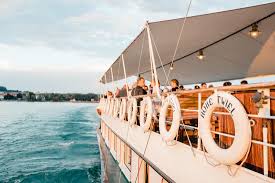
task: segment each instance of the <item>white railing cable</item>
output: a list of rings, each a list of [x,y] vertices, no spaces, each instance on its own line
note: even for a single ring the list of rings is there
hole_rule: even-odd
[[[171,65],[173,65],[175,58],[179,45],[182,35],[182,33],[183,33],[187,18],[187,17],[189,13],[192,2],[192,0],[190,0],[189,3],[187,11],[182,25],[179,36],[177,42],[174,53],[172,58]],[[168,80],[166,80],[165,84],[166,82],[166,86],[167,85],[169,81],[169,76],[171,71],[169,68],[168,75]]]
[[[138,70],[137,74],[139,75],[140,71],[140,66],[141,60],[143,53],[145,38],[145,36],[146,34],[144,29],[143,41],[142,39],[142,45],[140,53],[139,61],[138,66]]]

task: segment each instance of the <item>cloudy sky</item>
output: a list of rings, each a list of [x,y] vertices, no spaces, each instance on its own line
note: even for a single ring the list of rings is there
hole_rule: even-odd
[[[11,89],[28,90],[44,92],[99,92],[101,87],[98,82],[100,77],[103,73],[119,55],[122,51],[141,30],[144,25],[146,20],[153,21],[174,18],[183,17],[186,13],[189,0],[176,0],[172,1],[164,0],[51,0],[0,0],[0,84]],[[193,0],[189,15],[194,15],[266,3],[275,1],[269,0]]]

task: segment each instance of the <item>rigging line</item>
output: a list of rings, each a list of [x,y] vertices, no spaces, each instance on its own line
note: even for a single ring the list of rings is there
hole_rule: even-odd
[[[192,2],[192,0],[190,0],[187,11],[185,16],[184,21],[182,25],[181,29],[177,42],[173,57],[172,56],[172,60],[171,64],[173,64],[176,54],[178,49],[182,34],[184,29],[188,14],[189,14],[190,9]],[[167,86],[169,78],[169,76],[171,71],[169,68],[168,74],[168,78],[165,83],[166,83]]]
[[[137,182],[137,179],[139,175],[140,169],[143,161],[145,164],[144,157],[146,152],[149,142],[152,132],[152,123],[151,123],[150,127],[149,131],[150,129],[149,134],[146,144],[144,151],[141,158],[142,158],[142,160],[138,168],[138,170],[137,175],[135,179],[135,183]]]
[[[121,62],[119,62],[118,71],[117,75],[119,78],[120,70],[120,66]],[[118,78],[117,77],[117,79],[118,79]]]
[[[145,36],[147,34],[144,32],[142,44],[140,55],[138,67],[138,73],[137,73],[139,76],[140,69],[140,65],[143,52],[144,44],[145,40]]]
[[[157,47],[152,33],[150,30],[150,32],[152,39],[153,44],[156,50],[158,56],[163,70],[166,80],[170,79],[168,77],[167,79],[167,74],[164,68],[163,63],[161,58]]]

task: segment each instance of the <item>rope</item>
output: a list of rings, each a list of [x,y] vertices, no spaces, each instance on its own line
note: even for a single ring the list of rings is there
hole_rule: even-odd
[[[153,44],[156,50],[157,54],[159,58],[159,60],[161,64],[163,70],[166,80],[169,80],[169,78],[168,78],[165,70],[163,65],[164,65],[161,58],[157,47],[152,33],[151,34],[151,30],[150,32],[152,39]]]
[[[247,159],[251,148],[251,138],[250,140],[250,144],[245,156],[245,157],[242,161],[240,165],[238,166],[234,172],[233,173],[230,166],[228,166],[228,174],[231,176],[235,176],[239,169],[240,169]]]
[[[143,158],[144,160],[144,156],[146,152],[149,142],[152,132],[152,122],[149,129],[149,132],[150,130],[149,136],[147,140],[146,145],[144,151],[142,155],[142,162],[140,164],[138,168],[138,172],[136,178],[135,179],[135,183],[136,183],[137,179],[139,175],[140,170],[143,160],[144,162]]]
[[[184,21],[182,25],[181,29],[177,42],[173,57],[171,63],[172,65],[174,62],[174,61],[179,45],[180,40],[184,29],[187,17],[189,13],[192,1],[193,0],[190,0],[187,11],[185,16]],[[170,71],[171,71],[169,68],[168,74],[168,78],[169,80]],[[166,85],[168,84],[168,80],[165,81]]]
[[[184,122],[183,124],[184,128],[188,141],[191,148],[191,150],[193,154],[194,158],[196,155],[195,153],[190,139],[186,129],[185,126]]]
[[[146,34],[144,32],[143,38],[141,50],[139,59],[138,70],[138,74],[137,72],[138,76],[140,72],[140,65],[143,52],[144,45],[145,37]]]
[[[221,165],[221,163],[219,163],[215,164],[209,161],[206,155],[204,144],[203,146],[202,144],[203,148],[204,156],[208,164],[209,164],[214,167]]]

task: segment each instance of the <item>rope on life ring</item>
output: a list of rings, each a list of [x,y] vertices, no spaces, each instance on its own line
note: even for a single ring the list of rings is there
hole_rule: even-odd
[[[121,103],[119,111],[119,118],[120,120],[124,120],[125,119],[126,111],[126,109],[127,101],[124,97],[121,102]]]
[[[110,101],[108,113],[108,115],[112,116],[112,114],[114,107],[114,98],[111,98]]]
[[[131,98],[129,99],[128,114],[128,119],[130,126],[134,125],[136,123],[137,111],[137,102],[136,98]]]
[[[116,98],[115,99],[113,113],[113,117],[117,118],[118,116],[118,114],[120,106],[120,99]]]
[[[180,124],[181,115],[180,104],[178,99],[176,95],[172,94],[168,96],[167,96],[163,102],[160,113],[159,121],[159,125],[160,133],[161,134],[163,139],[166,143],[171,141],[174,140],[178,133],[179,128]],[[169,106],[171,106],[173,110],[173,117],[172,124],[169,130],[167,132],[166,125],[166,121],[167,111]]]
[[[105,99],[103,98],[101,98],[99,104],[96,109],[96,111],[99,117],[100,115],[101,117],[101,115],[104,110],[105,103]]]
[[[107,114],[108,114],[110,102],[110,98],[108,98],[107,97],[106,102],[104,110],[104,113]]]
[[[140,125],[143,129],[145,133],[146,132],[149,130],[152,120],[153,112],[153,106],[151,98],[148,96],[143,98],[143,101],[141,101],[140,112]],[[147,114],[146,119],[145,121],[145,114]]]
[[[231,165],[235,164],[241,160],[246,155],[249,150],[251,143],[251,132],[250,121],[247,114],[245,109],[241,103],[237,98],[230,94],[222,91],[218,91],[207,98],[202,107],[199,114],[199,133],[203,143],[208,153],[217,161],[222,164]],[[212,136],[211,129],[210,130],[211,124],[211,117],[214,110],[219,107],[223,107],[230,113],[234,123],[235,133],[235,137],[233,142],[231,146],[227,149],[220,148],[214,140]]]

